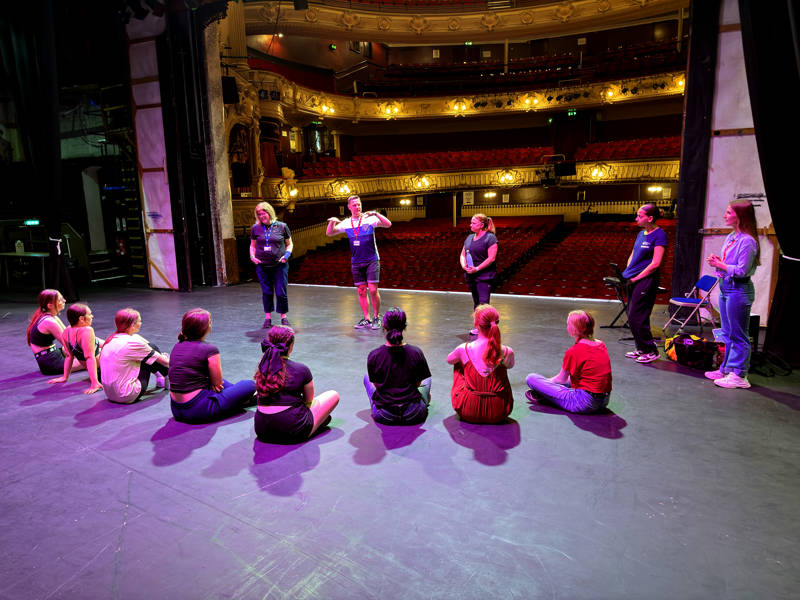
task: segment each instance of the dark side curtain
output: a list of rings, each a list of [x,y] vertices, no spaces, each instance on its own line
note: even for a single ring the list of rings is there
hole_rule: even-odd
[[[795,368],[800,367],[800,319],[796,311],[800,301],[800,239],[796,232],[798,193],[792,179],[798,168],[797,145],[800,141],[800,115],[797,110],[797,100],[800,96],[800,40],[798,36],[800,5],[796,0],[776,0],[766,3],[761,0],[739,0],[745,63],[761,169],[770,211],[782,254],[779,263],[778,277],[769,317],[764,350],[782,358]]]

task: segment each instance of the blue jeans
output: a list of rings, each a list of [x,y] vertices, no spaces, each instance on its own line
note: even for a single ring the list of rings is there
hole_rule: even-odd
[[[276,300],[278,313],[285,314],[289,312],[288,301],[288,263],[279,263],[272,265],[256,264],[256,274],[262,290],[262,303],[265,314],[273,312],[276,308],[273,302],[273,295]]]
[[[531,389],[535,397],[555,405],[569,412],[586,414],[596,412],[606,407],[609,400],[609,394],[593,394],[583,389],[570,387],[562,384],[556,383],[537,373],[527,375],[526,382]]]
[[[188,423],[206,423],[216,421],[225,418],[254,399],[256,388],[253,380],[243,380],[233,384],[223,379],[223,389],[217,393],[211,388],[202,390],[193,398],[185,403],[178,403],[171,399],[171,407],[173,415],[176,421]]]
[[[744,281],[735,281],[722,279],[720,283],[719,309],[725,345],[725,355],[719,370],[726,374],[732,372],[742,377],[746,376],[749,368],[751,345],[749,337],[749,325],[750,311],[754,298],[754,287],[752,281],[748,278]]]
[[[369,376],[365,375],[363,380],[367,395],[370,402],[372,415],[374,420],[380,423],[391,425],[415,424],[424,421],[427,416],[427,411],[430,400],[430,391],[432,378],[429,377],[422,381],[418,390],[422,396],[422,401],[419,403],[409,404],[405,409],[402,415],[396,415],[374,405],[373,398],[376,388],[369,380]]]

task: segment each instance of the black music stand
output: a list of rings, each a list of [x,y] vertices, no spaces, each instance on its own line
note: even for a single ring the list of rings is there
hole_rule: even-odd
[[[601,325],[601,328],[623,328],[628,327],[627,319],[622,325],[616,325],[617,321],[627,312],[627,301],[626,290],[627,286],[626,281],[616,263],[610,263],[613,274],[613,276],[605,277],[603,279],[604,284],[614,290],[621,305],[619,312],[614,318],[609,325]]]

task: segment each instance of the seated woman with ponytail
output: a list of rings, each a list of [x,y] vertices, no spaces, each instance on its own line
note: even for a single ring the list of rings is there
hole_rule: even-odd
[[[461,420],[473,423],[502,423],[507,419],[513,408],[513,399],[511,387],[506,370],[514,366],[514,351],[509,347],[502,345],[499,327],[499,315],[496,309],[489,304],[478,305],[474,312],[474,325],[478,332],[478,336],[476,340],[457,347],[447,356],[447,363],[454,365],[454,376],[451,398],[453,407]]]
[[[294,330],[284,326],[274,326],[269,330],[268,337],[262,344],[264,352],[255,375],[257,394],[257,410],[254,421],[256,435],[260,441],[280,443],[298,443],[306,440],[329,420],[331,413],[339,402],[339,393],[330,389],[315,397],[313,377],[307,365],[289,360],[294,344]]]
[[[233,384],[223,379],[220,353],[217,347],[205,341],[206,336],[211,332],[212,321],[210,313],[202,308],[195,308],[183,314],[181,331],[170,355],[168,375],[170,382],[171,410],[176,421],[196,424],[217,421],[227,417],[254,401],[255,387],[252,380],[243,380]]]
[[[565,353],[560,372],[551,378],[547,378],[537,373],[529,374],[525,381],[531,389],[526,394],[527,398],[553,404],[569,412],[583,414],[593,413],[607,407],[612,386],[612,376],[610,360],[606,346],[602,341],[593,339],[595,322],[592,316],[583,310],[576,310],[569,313],[567,321],[567,332],[576,341]]]
[[[420,348],[403,342],[403,332],[406,327],[406,313],[396,306],[384,314],[382,323],[386,336],[386,343],[370,353],[367,362],[368,372],[364,379],[364,384],[370,401],[373,419],[377,422],[388,425],[406,425],[422,423],[427,418],[430,399],[431,375],[425,356]]]
[[[98,372],[101,343],[96,337],[92,326],[93,320],[93,315],[89,306],[82,303],[74,303],[67,310],[67,318],[70,325],[62,333],[62,342],[65,356],[63,373],[62,377],[49,380],[48,383],[52,384],[67,382],[74,363],[76,360],[87,369],[90,381],[90,387],[82,391],[86,394],[92,394],[102,389]]]
[[[135,402],[146,393],[151,373],[156,375],[156,386],[164,388],[169,365],[169,356],[160,352],[158,347],[139,335],[143,320],[139,312],[131,308],[123,308],[116,313],[115,318],[116,331],[106,339],[100,355],[101,379],[107,398],[113,402],[127,404]]]
[[[45,289],[40,292],[38,298],[39,307],[33,314],[29,323],[26,336],[27,342],[33,353],[42,374],[47,375],[57,375],[63,373],[65,356],[62,350],[56,347],[55,342],[62,343],[62,333],[65,327],[58,315],[65,308],[65,299],[57,289]]]

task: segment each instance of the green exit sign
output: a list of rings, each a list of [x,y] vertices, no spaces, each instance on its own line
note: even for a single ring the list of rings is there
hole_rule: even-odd
[[[27,226],[36,226],[40,225],[40,221],[37,219],[28,219],[24,221],[24,225]]]

